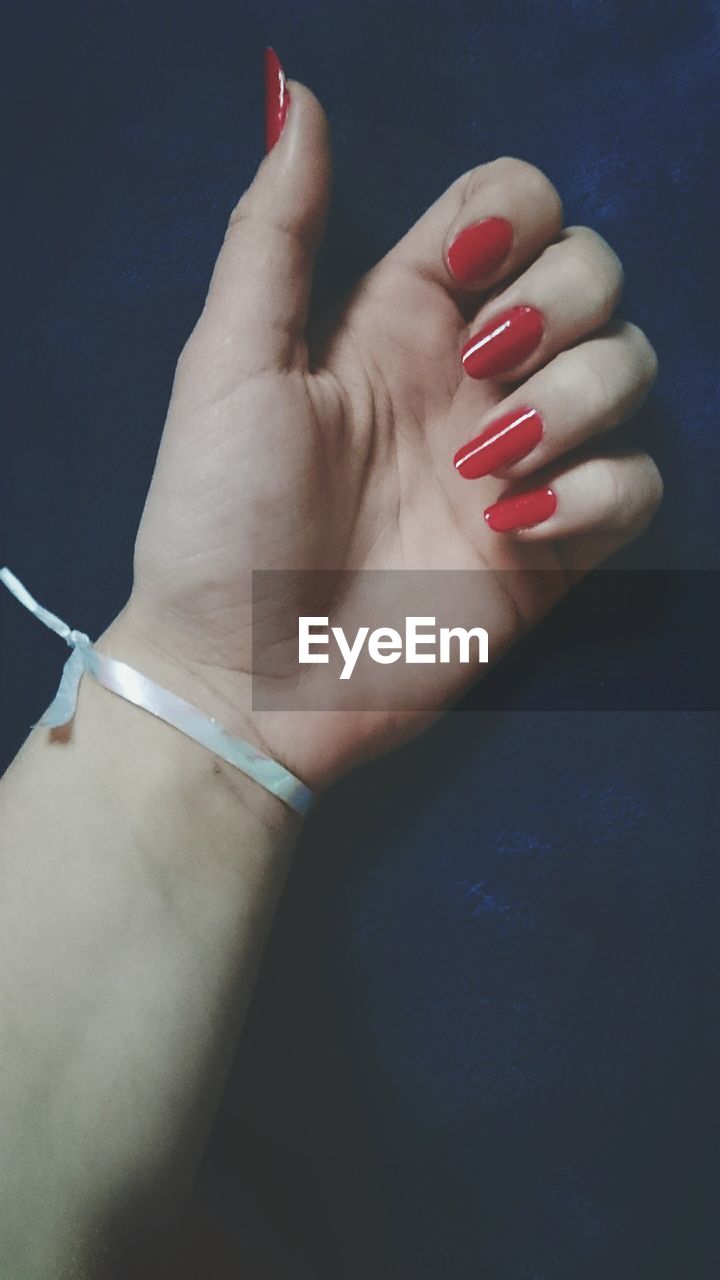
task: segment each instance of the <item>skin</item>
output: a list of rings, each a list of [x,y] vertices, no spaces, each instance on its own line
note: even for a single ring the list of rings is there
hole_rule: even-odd
[[[255,568],[331,570],[322,609],[310,585],[300,611],[349,617],[362,606],[348,591],[338,602],[335,570],[365,568],[486,568],[476,609],[505,649],[580,576],[645,528],[661,497],[661,479],[646,455],[611,453],[605,435],[640,404],[655,377],[655,355],[641,331],[613,319],[622,274],[615,253],[591,230],[562,227],[560,200],[548,180],[529,164],[506,158],[463,174],[333,312],[308,322],[313,262],[326,218],[330,166],[326,117],[310,91],[293,81],[286,129],[233,214],[202,315],[181,357],[162,443],[137,541],[133,595],[97,646],[134,666],[264,749],[318,791],[355,764],[415,734],[465,687],[467,670],[447,668],[433,698],[401,713],[351,709],[295,715],[289,679],[286,711],[252,711],[250,574]],[[277,800],[189,740],[85,680],[71,734],[33,733],[1,785],[0,1006],[3,1154],[0,1170],[0,1253],[16,1279],[156,1273],[166,1231],[175,1234],[239,1035],[270,921],[286,875],[299,823]],[[539,307],[547,321],[541,346],[504,384],[471,382],[459,363],[461,344],[485,319],[518,301]],[[548,430],[536,451],[504,476],[466,482],[452,468],[453,453],[499,413],[528,401],[542,412]],[[446,249],[460,229],[493,214],[513,223],[514,243],[506,262],[477,289],[458,288],[446,268]],[[541,526],[510,536],[491,533],[482,511],[514,482],[549,480],[558,495],[558,511]],[[263,599],[269,641],[284,652],[287,600],[279,587]]]
[[[647,455],[607,453],[604,434],[640,404],[655,378],[656,358],[645,336],[631,324],[611,322],[623,280],[618,258],[600,236],[586,228],[563,229],[560,198],[546,177],[525,162],[504,158],[469,172],[457,180],[333,313],[307,326],[314,260],[327,213],[330,170],[327,121],[309,90],[293,83],[286,127],[232,216],[203,313],[181,358],[159,458],[137,542],[134,591],[124,618],[140,646],[157,650],[158,665],[181,666],[183,688],[200,687],[200,704],[259,743],[317,790],[360,760],[395,745],[428,723],[433,707],[408,714],[253,715],[249,707],[251,569],[487,568],[478,609],[501,652],[538,619],[571,582],[643,529],[659,503],[662,485],[656,468]],[[547,415],[543,444],[508,477],[465,481],[452,468],[453,452],[505,408],[529,401]],[[545,334],[538,350],[502,383],[471,381],[459,361],[460,346],[485,319],[518,302],[537,306],[545,316]],[[462,228],[492,214],[511,221],[515,241],[506,262],[476,290],[456,286],[446,264],[447,247]],[[529,481],[538,467],[537,480],[552,479],[559,509],[547,523],[510,538],[488,530],[482,512],[517,478]],[[267,643],[285,642],[284,599],[265,600]],[[450,669],[441,703],[460,695],[468,673]],[[301,612],[322,613],[316,599],[306,599]],[[563,456],[580,445],[589,451],[580,460]],[[513,569],[500,583],[493,574]]]

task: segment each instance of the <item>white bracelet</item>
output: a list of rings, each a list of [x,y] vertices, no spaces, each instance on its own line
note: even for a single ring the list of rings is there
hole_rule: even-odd
[[[306,815],[314,801],[313,793],[296,777],[281,765],[258,750],[247,741],[230,736],[216,721],[180,697],[163,688],[126,664],[98,652],[84,633],[70,629],[60,618],[38,604],[23,585],[8,568],[1,568],[0,579],[18,601],[51,630],[66,640],[73,652],[65,665],[56,696],[37,724],[53,728],[69,723],[75,715],[80,680],[86,671],[102,686],[171,725],[253,779],[300,815]]]

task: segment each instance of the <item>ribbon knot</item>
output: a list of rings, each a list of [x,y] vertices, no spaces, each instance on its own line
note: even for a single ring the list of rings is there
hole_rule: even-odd
[[[249,742],[231,737],[214,719],[128,665],[95,650],[87,634],[71,628],[61,619],[38,603],[9,569],[1,568],[0,580],[26,609],[51,630],[66,641],[72,651],[65,664],[55,698],[37,724],[47,727],[58,727],[68,724],[75,715],[80,681],[86,671],[103,687],[164,721],[246,774],[300,815],[308,812],[314,800],[312,792],[280,763],[266,756]]]

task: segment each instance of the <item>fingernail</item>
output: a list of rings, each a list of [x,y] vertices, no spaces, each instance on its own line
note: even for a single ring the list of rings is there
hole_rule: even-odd
[[[455,455],[454,464],[459,473],[465,478],[474,479],[488,475],[525,457],[541,440],[544,428],[542,418],[534,409],[520,408],[509,412],[494,420],[482,433],[460,449]]]
[[[543,487],[502,499],[489,507],[484,513],[487,524],[493,531],[501,533],[534,527],[548,519],[557,509],[557,497],[551,488]]]
[[[453,277],[460,283],[467,284],[484,276],[499,265],[506,256],[512,244],[513,232],[511,224],[505,219],[497,217],[490,217],[461,231],[451,244],[447,256],[448,266]]]
[[[265,51],[265,141],[266,153],[272,149],[282,133],[290,101],[284,70],[274,49],[268,47]]]
[[[469,376],[476,379],[498,376],[518,365],[531,354],[542,338],[544,326],[543,318],[537,310],[529,306],[520,305],[511,308],[490,321],[466,343],[461,356],[464,367]]]

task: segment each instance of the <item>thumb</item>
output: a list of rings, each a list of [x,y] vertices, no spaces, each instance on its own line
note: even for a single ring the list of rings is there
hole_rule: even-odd
[[[329,199],[331,171],[329,128],[324,110],[312,92],[297,81],[286,84],[279,64],[268,55],[268,117],[275,113],[275,126],[269,125],[266,136],[271,145],[280,125],[283,130],[262,161],[254,179],[233,212],[213,275],[200,327],[230,352],[235,372],[254,372],[271,368],[289,368],[303,362],[306,355],[304,332],[308,314],[315,256],[322,238]],[[273,78],[277,97],[272,98]]]

